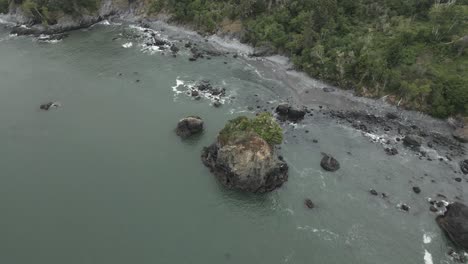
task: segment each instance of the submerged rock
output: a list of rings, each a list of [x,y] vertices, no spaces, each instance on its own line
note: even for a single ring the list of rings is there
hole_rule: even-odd
[[[323,157],[320,164],[323,169],[327,171],[333,172],[338,170],[340,167],[340,165],[338,161],[333,157],[327,154],[323,153],[322,152]]]
[[[385,148],[385,152],[389,155],[394,156],[392,155],[396,155],[398,154],[398,150],[395,148]]]
[[[436,220],[439,226],[445,233],[450,240],[456,245],[468,251],[468,207],[462,203],[456,202],[447,206],[445,214],[437,217]]]
[[[203,126],[204,122],[203,121],[200,117],[196,116],[190,116],[180,120],[177,125],[176,132],[177,135],[183,138],[186,138],[191,136],[197,134],[201,133],[203,130]]]
[[[271,191],[281,186],[288,178],[288,165],[283,161],[279,159],[272,144],[274,143],[278,144],[282,141],[275,141],[269,137],[278,132],[282,134],[281,129],[271,116],[265,113],[254,119],[249,119],[245,117],[240,117],[230,121],[220,133],[215,143],[210,146],[203,149],[201,157],[204,165],[208,167],[222,185],[230,189],[234,189],[254,193],[263,193]],[[260,128],[255,125],[261,124]],[[273,132],[270,127],[274,127]]]

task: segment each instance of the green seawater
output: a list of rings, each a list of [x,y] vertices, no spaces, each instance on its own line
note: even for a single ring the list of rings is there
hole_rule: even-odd
[[[447,253],[451,245],[437,226],[426,199],[442,192],[452,201],[456,195],[468,203],[466,182],[454,184],[453,177],[457,176],[448,165],[420,160],[409,150],[394,156],[385,155],[382,148],[357,131],[323,118],[297,125],[284,124],[285,138],[281,152],[290,166],[290,179],[281,189],[265,195],[249,195],[225,190],[202,164],[200,158],[201,149],[211,143],[226,121],[241,114],[254,115],[246,106],[256,106],[256,100],[269,101],[268,110],[284,98],[293,97],[294,92],[281,84],[283,80],[264,79],[258,73],[273,75],[273,70],[247,58],[217,57],[188,62],[189,52],[183,48],[176,59],[167,53],[141,51],[141,40],[126,37],[127,33],[137,31],[126,25],[97,25],[90,29],[72,32],[69,37],[57,43],[42,43],[31,37],[11,37],[5,28],[0,31],[0,264],[219,264],[223,263],[264,264],[283,263],[410,264],[453,263]],[[173,92],[178,83],[190,84],[203,78],[227,89],[229,98],[221,108],[214,108],[208,99],[195,100],[183,93]],[[197,138],[183,141],[173,133],[177,121],[188,115],[199,115],[205,120],[205,132]],[[321,152],[331,153],[341,162],[341,169],[333,174],[320,169]],[[39,111],[39,104],[57,100],[62,106],[48,111]],[[368,194],[371,187],[390,196],[385,199]],[[304,198],[311,198],[317,207],[310,211],[304,205]],[[399,203],[407,203],[411,208],[408,214],[396,208]],[[422,194],[416,194],[410,189],[414,184],[422,188]],[[174,37],[176,42],[191,37],[180,34]],[[134,45],[126,49],[122,45],[130,42]]]

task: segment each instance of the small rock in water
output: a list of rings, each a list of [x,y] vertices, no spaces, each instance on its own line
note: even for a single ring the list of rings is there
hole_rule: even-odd
[[[199,91],[195,90],[192,90],[191,92],[191,96],[195,97],[199,96]]]
[[[372,189],[370,190],[370,194],[371,194],[375,196],[379,195],[378,194],[378,192],[376,190]]]
[[[468,159],[465,160],[461,161],[460,160],[459,166],[460,164],[460,168],[463,173],[464,174],[468,174]]]
[[[441,208],[445,206],[445,203],[442,201],[437,201],[436,204],[437,207]]]
[[[431,212],[438,212],[438,209],[433,205],[431,205],[429,209]]]
[[[408,212],[410,208],[408,205],[404,204],[403,203],[400,207],[401,210]]]
[[[337,171],[340,167],[339,162],[333,157],[327,154],[323,153],[322,152],[323,157],[320,164],[323,169],[327,171],[333,172]]]
[[[61,104],[57,102],[51,102],[44,104],[40,105],[40,109],[48,111],[46,110],[48,110],[52,108],[56,108],[60,106],[61,106]]]
[[[200,117],[196,116],[190,116],[180,120],[177,125],[176,132],[177,135],[183,138],[186,138],[191,136],[197,134],[201,133],[203,130],[203,126],[204,122],[203,121]]]
[[[310,209],[314,208],[315,206],[313,202],[309,199],[306,199],[305,202],[306,207]]]
[[[222,106],[222,103],[221,102],[217,100],[217,102],[216,100],[213,104],[213,106],[217,108]]]
[[[313,139],[312,142],[314,143],[318,143],[318,140],[317,139]]]
[[[417,194],[421,193],[421,189],[420,188],[415,186],[415,187],[412,188],[415,193]]]
[[[385,152],[389,155],[396,155],[398,154],[398,150],[395,148],[385,148]]]
[[[462,182],[462,179],[458,177],[454,179],[454,180],[458,182]]]

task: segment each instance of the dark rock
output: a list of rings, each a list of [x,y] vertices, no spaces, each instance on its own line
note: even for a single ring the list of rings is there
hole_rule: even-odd
[[[421,189],[418,187],[413,187],[413,189],[412,187],[413,191],[417,194],[421,193]]]
[[[376,190],[372,189],[370,190],[370,194],[371,194],[375,196],[379,195],[378,194],[378,192]]]
[[[385,152],[389,155],[396,155],[398,154],[398,150],[395,148],[385,148]]]
[[[323,91],[327,93],[333,92],[336,90],[334,88],[326,87],[322,88]]]
[[[338,170],[340,167],[340,165],[338,161],[333,157],[328,155],[329,154],[322,153],[323,157],[320,164],[323,169],[327,171],[333,172]]]
[[[213,101],[213,106],[217,108],[221,107],[222,105],[223,104],[219,101],[217,99],[214,103]]]
[[[437,201],[436,204],[437,207],[441,208],[445,206],[445,205],[443,201]]]
[[[179,48],[177,46],[173,45],[171,45],[170,49],[173,53],[177,53],[179,50]]]
[[[191,96],[195,97],[199,96],[199,91],[197,90],[191,90]]]
[[[312,142],[314,143],[318,143],[318,140],[317,139],[313,139]]]
[[[422,143],[422,138],[418,137],[420,136],[412,135],[408,135],[403,138],[403,141],[406,146],[415,147],[420,147]]]
[[[41,104],[40,107],[41,110],[46,110],[46,111],[51,109],[52,108],[56,108],[62,105],[59,104],[61,103],[55,102],[48,102],[50,103]]]
[[[455,203],[448,205],[445,214],[437,217],[436,220],[439,226],[445,233],[450,240],[457,246],[464,249],[464,250],[468,250],[468,207],[462,203],[456,202]]]
[[[278,105],[276,109],[276,113],[280,116],[281,119],[288,120],[294,122],[300,121],[304,118],[306,113],[306,109],[301,109],[293,107],[286,103],[282,103]]]
[[[401,204],[400,207],[401,210],[408,212],[410,208],[409,206],[405,204]]]
[[[189,61],[193,61],[192,62],[197,60],[197,58],[191,57],[190,56]]]
[[[310,209],[313,209],[315,206],[313,202],[309,199],[305,199],[305,203],[304,201],[306,207]]]
[[[290,107],[289,104],[285,103],[282,103],[277,106],[276,111],[279,115],[282,115],[287,116]]]
[[[433,205],[431,205],[429,209],[431,212],[438,212],[438,209]]]
[[[467,175],[465,174],[468,174],[468,159],[465,160],[461,161],[460,160],[459,166],[460,164],[460,168],[463,173],[463,174]]]
[[[462,182],[462,179],[458,177],[454,179],[456,182]]]
[[[386,117],[389,119],[397,119],[398,117],[399,116],[395,113],[390,112],[386,114]]]
[[[177,135],[183,138],[186,138],[191,136],[197,134],[201,133],[203,130],[203,126],[204,122],[203,121],[200,117],[196,116],[190,116],[180,120],[177,125],[176,132]]]

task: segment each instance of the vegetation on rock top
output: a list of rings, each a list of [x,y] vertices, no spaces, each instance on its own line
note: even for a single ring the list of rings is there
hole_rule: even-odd
[[[270,113],[262,113],[257,116],[251,119],[245,116],[241,116],[231,120],[226,124],[219,134],[218,139],[223,144],[234,141],[240,140],[246,138],[253,133],[259,136],[271,145],[277,145],[282,143],[283,139],[283,133],[282,129]]]

